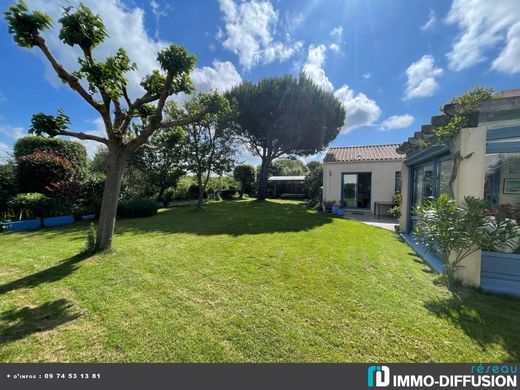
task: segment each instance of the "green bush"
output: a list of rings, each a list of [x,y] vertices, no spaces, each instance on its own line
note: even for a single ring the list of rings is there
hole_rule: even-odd
[[[188,197],[191,201],[192,200],[198,199],[199,195],[199,186],[195,184],[191,184],[188,190]],[[204,199],[207,199],[207,195],[208,197],[207,191],[204,191],[203,195]]]
[[[19,220],[26,219],[32,219],[38,217],[45,217],[45,211],[48,205],[49,198],[43,194],[39,193],[23,193],[15,196],[8,202],[8,207],[12,210],[14,214]]]
[[[232,199],[237,194],[238,190],[236,187],[229,187],[229,188],[220,192],[220,195],[222,199],[227,200]]]
[[[34,136],[29,136],[18,139],[14,146],[14,157],[17,159],[33,153],[37,151],[46,152],[51,152],[70,161],[74,168],[78,171],[86,171],[88,167],[88,159],[85,147],[80,143],[75,141],[53,138]]]
[[[159,207],[158,203],[155,200],[147,198],[141,198],[132,200],[120,202],[118,208],[118,216],[125,218],[138,218],[152,216],[156,214]]]
[[[71,163],[76,173],[81,177],[88,171],[88,161],[86,149],[81,143],[69,140],[65,140],[57,138],[53,138],[34,136],[28,136],[18,139],[14,146],[14,155],[17,160],[25,156],[32,154],[37,151],[46,152],[51,152],[58,156],[65,158]]]
[[[96,229],[94,223],[90,223],[85,244],[85,247],[84,252],[88,254],[94,254],[96,251]]]

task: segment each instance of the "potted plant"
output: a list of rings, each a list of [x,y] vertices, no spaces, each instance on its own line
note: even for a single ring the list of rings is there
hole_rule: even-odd
[[[336,214],[339,216],[343,216],[345,211],[346,205],[346,204],[345,200],[341,200],[337,209]]]
[[[331,213],[333,212],[332,209],[335,203],[334,201],[325,201],[324,203],[323,201],[324,211]]]

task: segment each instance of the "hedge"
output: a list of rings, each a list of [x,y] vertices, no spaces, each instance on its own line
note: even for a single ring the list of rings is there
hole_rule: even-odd
[[[136,218],[152,216],[156,214],[159,207],[158,203],[154,200],[146,198],[137,199],[126,201],[122,201],[119,203],[117,213],[119,217],[128,218]]]
[[[78,142],[56,138],[33,136],[29,136],[18,139],[14,146],[14,155],[17,160],[25,156],[33,154],[35,151],[50,152],[69,160],[78,175],[82,176],[87,172],[88,164],[87,152],[84,146]]]

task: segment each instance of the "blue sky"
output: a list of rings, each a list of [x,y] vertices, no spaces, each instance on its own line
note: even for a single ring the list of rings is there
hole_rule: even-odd
[[[131,75],[131,93],[136,97],[142,92],[138,84],[140,78],[156,67],[155,52],[168,43],[181,44],[198,57],[197,68],[191,76],[199,90],[217,89],[224,90],[244,80],[256,81],[264,77],[289,73],[296,75],[303,71],[324,88],[334,93],[347,107],[347,119],[341,133],[331,145],[338,146],[401,143],[428,121],[448,99],[476,85],[494,86],[498,90],[520,88],[520,8],[517,0],[455,0],[451,1],[373,0],[235,0],[205,1],[83,0],[104,18],[111,38],[96,54],[101,58],[122,45],[139,66],[139,70]],[[36,49],[31,51],[16,47],[3,20],[0,24],[0,128],[0,154],[5,155],[17,138],[26,134],[32,114],[36,112],[55,113],[61,107],[71,117],[73,130],[103,133],[100,120],[89,106],[59,82]],[[73,70],[78,52],[58,41],[57,28],[45,35],[49,45],[63,64]],[[43,9],[57,19],[60,13],[59,2],[28,0],[29,7]],[[87,143],[88,151],[93,154],[96,145]],[[243,159],[253,161],[251,156],[244,152]]]

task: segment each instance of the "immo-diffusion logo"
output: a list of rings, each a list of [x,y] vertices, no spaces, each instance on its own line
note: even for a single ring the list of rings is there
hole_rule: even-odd
[[[386,366],[368,366],[368,376],[367,381],[368,387],[385,387],[389,386],[390,382],[390,369]]]

